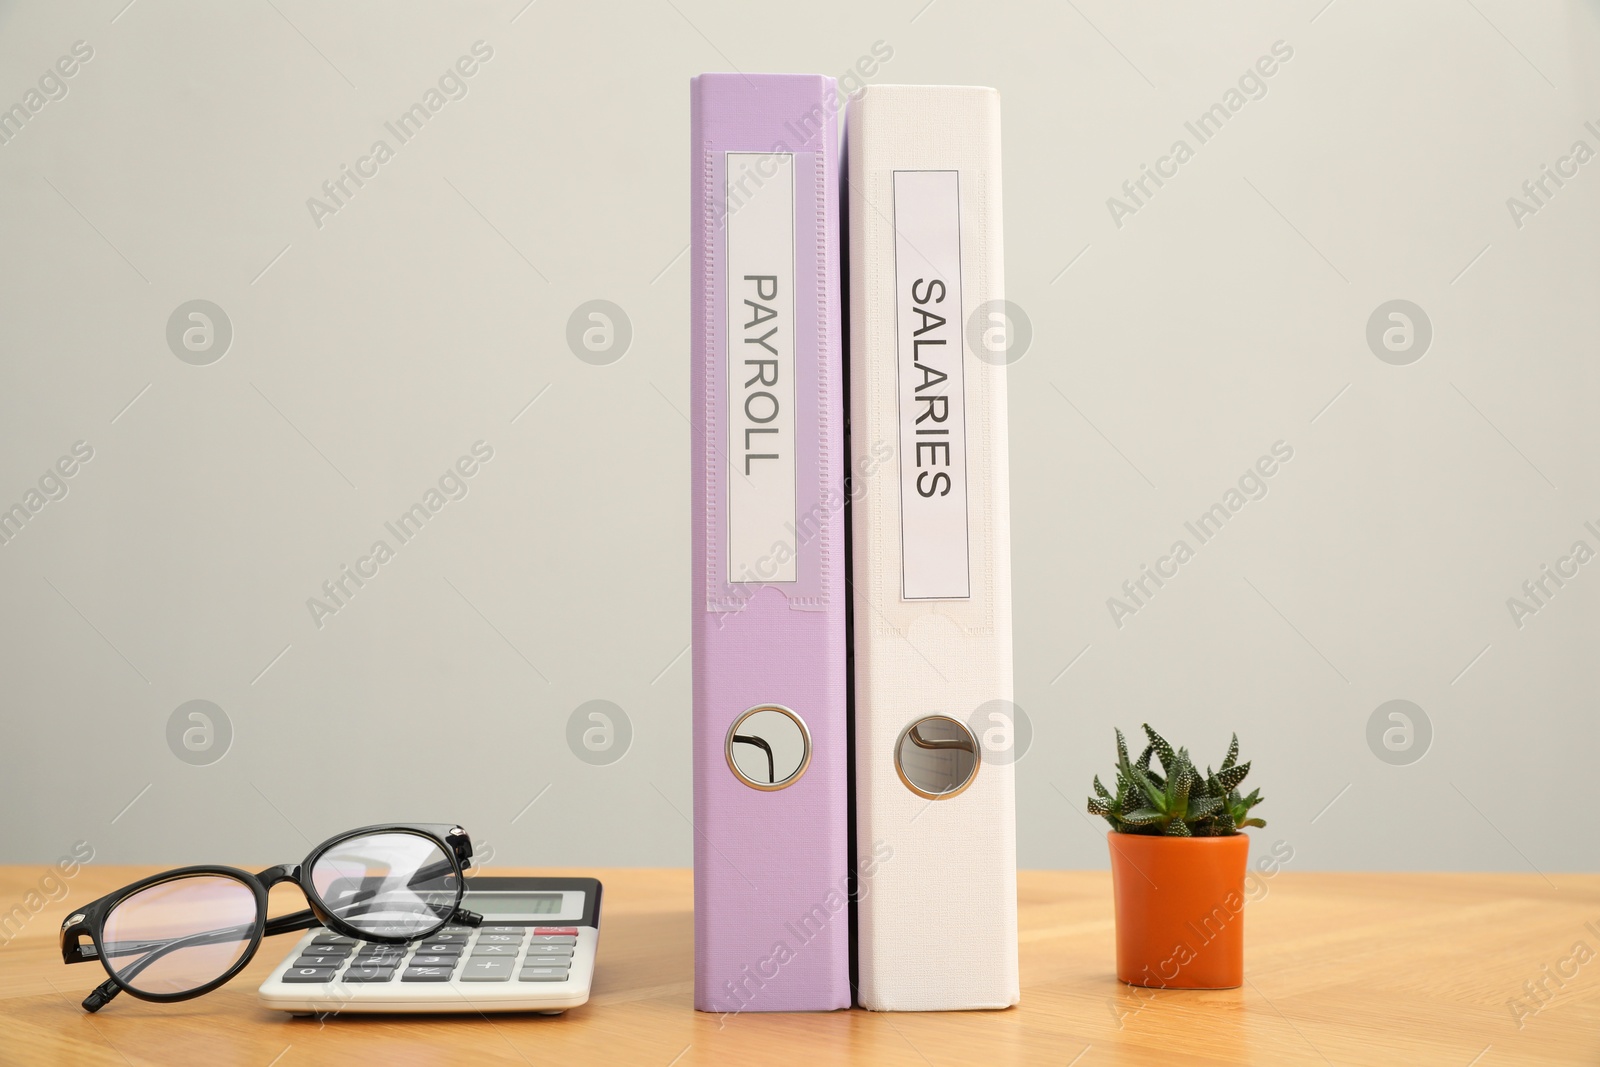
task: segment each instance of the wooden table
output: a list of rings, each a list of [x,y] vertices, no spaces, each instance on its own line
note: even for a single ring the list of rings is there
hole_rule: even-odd
[[[1022,1005],[1005,1012],[901,1014],[863,1012],[721,1017],[692,1011],[691,874],[684,870],[544,871],[503,873],[598,874],[605,886],[597,979],[590,1004],[561,1016],[346,1016],[322,1022],[271,1012],[257,1005],[254,988],[291,946],[289,937],[267,942],[247,971],[221,990],[193,1001],[161,1006],[123,995],[97,1015],[85,1014],[78,1001],[105,976],[97,965],[63,966],[55,935],[69,909],[155,869],[85,867],[0,950],[0,1063],[177,1067],[184,1064],[303,1065],[475,1064],[514,1067],[618,1063],[681,1067],[696,1064],[1006,1065],[1023,1063],[1204,1065],[1385,1064],[1421,1065],[1600,1064],[1600,875],[1578,875],[1278,873],[1247,911],[1247,985],[1221,992],[1148,991],[1123,986],[1114,979],[1110,876],[1103,872],[1023,872],[1020,884]],[[0,909],[39,887],[43,868],[0,867]],[[1553,993],[1541,1007],[1523,986],[1542,980]],[[274,892],[274,912],[296,908],[291,889]],[[1582,941],[1595,958],[1565,964]],[[1508,1004],[1521,1000],[1521,1026]]]

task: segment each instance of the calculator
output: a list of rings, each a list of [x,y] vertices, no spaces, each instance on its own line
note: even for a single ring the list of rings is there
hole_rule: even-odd
[[[601,883],[591,878],[468,877],[462,907],[484,916],[481,926],[448,925],[427,939],[400,945],[373,944],[313,927],[262,984],[258,994],[263,1006],[299,1014],[529,1011],[553,1015],[585,1003],[589,997],[597,945]]]

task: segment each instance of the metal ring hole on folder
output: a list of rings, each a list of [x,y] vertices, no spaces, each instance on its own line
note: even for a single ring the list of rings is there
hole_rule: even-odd
[[[736,719],[729,731],[725,747],[727,763],[736,777],[757,790],[770,791],[782,789],[796,782],[807,769],[811,754],[811,740],[805,722],[792,710],[778,705],[760,705],[746,711]]]
[[[976,777],[981,760],[979,744],[965,725],[948,716],[934,715],[916,720],[902,732],[896,746],[895,755],[896,770],[904,784],[920,797],[936,800],[950,798],[964,791]]]

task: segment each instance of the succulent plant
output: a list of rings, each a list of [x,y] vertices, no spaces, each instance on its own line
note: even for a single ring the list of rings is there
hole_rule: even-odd
[[[1088,798],[1088,812],[1105,817],[1113,830],[1120,833],[1185,837],[1226,836],[1237,834],[1245,827],[1264,827],[1266,821],[1248,814],[1262,799],[1257,788],[1242,797],[1238,787],[1250,770],[1250,763],[1238,764],[1239,741],[1235,733],[1219,770],[1201,775],[1184,747],[1176,750],[1147,724],[1142,724],[1149,741],[1138,759],[1130,763],[1126,741],[1120,729],[1116,730],[1118,758],[1115,793],[1107,789],[1096,775],[1093,783],[1095,795]],[[1160,761],[1160,772],[1150,767],[1153,755]]]

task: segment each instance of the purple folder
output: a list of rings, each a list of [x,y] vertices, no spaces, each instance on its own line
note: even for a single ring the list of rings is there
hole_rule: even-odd
[[[696,1009],[715,1012],[828,1010],[849,1007],[844,475],[845,465],[839,254],[837,112],[834,80],[819,75],[704,74],[691,80],[691,272],[693,535],[693,651]]]

